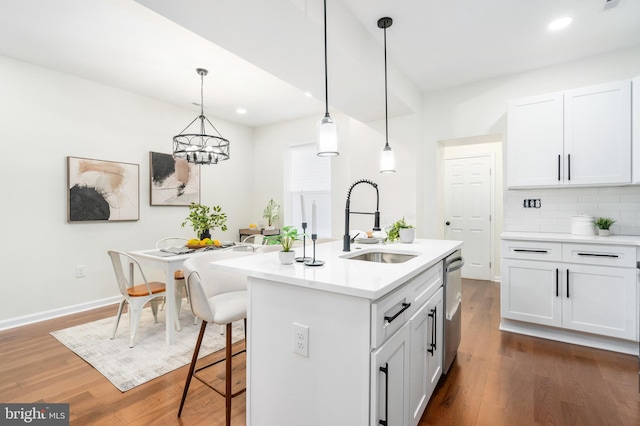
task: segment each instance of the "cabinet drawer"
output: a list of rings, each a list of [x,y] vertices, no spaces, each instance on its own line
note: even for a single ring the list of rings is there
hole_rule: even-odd
[[[412,289],[409,285],[404,285],[399,289],[388,295],[376,302],[372,303],[371,312],[371,348],[378,348],[384,341],[390,337],[406,323],[410,318],[411,314],[416,308],[413,298]]]
[[[614,246],[594,244],[563,244],[562,261],[567,262],[584,264],[610,266],[614,266],[636,268],[636,248],[628,246]]]
[[[371,348],[378,347],[406,323],[417,310],[432,297],[443,284],[443,262],[440,262],[410,280],[400,288],[372,304],[371,315]]]
[[[507,258],[533,260],[560,261],[562,260],[562,244],[555,242],[534,241],[502,240],[502,257]]]
[[[443,284],[443,262],[441,261],[416,277],[408,282],[411,297],[412,305],[410,309],[412,316],[422,305],[428,301]]]

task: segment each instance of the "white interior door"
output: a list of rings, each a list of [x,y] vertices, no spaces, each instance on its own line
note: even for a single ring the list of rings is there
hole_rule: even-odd
[[[445,159],[444,217],[445,221],[445,239],[465,241],[462,251],[465,262],[462,272],[462,278],[490,280],[491,276],[490,264],[491,255],[491,173],[492,157],[487,155]]]

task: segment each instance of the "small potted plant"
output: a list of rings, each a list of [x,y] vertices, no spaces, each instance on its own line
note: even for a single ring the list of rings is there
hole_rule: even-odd
[[[616,222],[614,219],[602,217],[599,217],[594,220],[594,225],[598,228],[599,236],[601,236],[605,237],[610,235],[610,229],[609,229],[612,224]]]
[[[268,224],[265,229],[271,230],[274,229],[274,223],[279,217],[279,213],[280,205],[276,203],[271,198],[264,210],[263,214],[263,218],[267,219]]]
[[[222,212],[220,206],[215,206],[211,207],[192,202],[189,207],[190,211],[188,216],[181,225],[183,227],[188,223],[190,223],[198,238],[202,240],[206,238],[211,238],[210,230],[214,230],[219,227],[223,232],[227,230],[226,222],[227,218],[226,214]]]
[[[282,249],[279,253],[279,258],[281,263],[286,265],[291,264],[295,261],[295,253],[292,249],[294,242],[300,238],[303,234],[298,234],[298,230],[293,226],[283,226],[280,231],[280,234],[266,237],[265,239],[269,245],[281,244]]]
[[[397,221],[389,228],[387,238],[391,242],[399,240],[403,243],[412,243],[415,238],[415,228],[413,225],[407,224],[403,216],[403,219]]]

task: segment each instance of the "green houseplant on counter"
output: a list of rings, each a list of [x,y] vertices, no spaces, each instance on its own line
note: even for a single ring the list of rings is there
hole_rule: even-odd
[[[599,217],[594,220],[594,225],[598,228],[599,236],[609,236],[610,234],[610,228],[612,224],[616,222],[615,220],[611,218]]]
[[[279,217],[279,210],[281,206],[272,199],[271,198],[263,212],[263,218],[267,219],[268,224],[266,229],[274,229],[274,223]]]
[[[303,234],[298,234],[297,228],[293,226],[283,226],[280,231],[280,234],[266,237],[267,244],[270,245],[281,244],[283,250],[279,252],[280,263],[284,264],[292,264],[295,259],[295,253],[292,249],[294,242],[300,238]]]
[[[413,225],[407,224],[403,216],[403,218],[397,221],[391,225],[388,231],[387,239],[392,242],[399,240],[404,243],[412,243],[415,238],[415,228]]]
[[[220,206],[215,206],[211,207],[204,205],[192,202],[189,207],[190,211],[181,226],[183,227],[188,223],[190,223],[194,231],[199,239],[211,238],[210,231],[219,228],[223,231],[227,230],[226,222],[228,217],[223,213]]]

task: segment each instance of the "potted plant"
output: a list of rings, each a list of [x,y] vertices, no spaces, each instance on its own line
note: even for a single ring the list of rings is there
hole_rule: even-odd
[[[602,217],[599,217],[594,220],[594,224],[598,229],[599,235],[601,236],[605,236],[605,237],[610,235],[610,229],[609,229],[612,224],[616,222],[614,219]]]
[[[220,206],[215,206],[211,207],[204,205],[192,202],[189,207],[190,211],[188,216],[181,225],[183,227],[188,223],[190,223],[197,236],[202,240],[206,238],[211,238],[210,230],[214,230],[219,227],[223,232],[227,230],[226,222],[227,218],[226,214],[222,212]]]
[[[271,198],[264,210],[263,214],[263,218],[267,219],[269,225],[265,228],[270,230],[274,229],[274,223],[279,217],[279,213],[280,205],[276,203]]]
[[[407,224],[403,216],[403,218],[397,221],[389,228],[387,237],[388,241],[395,241],[399,240],[404,243],[412,243],[415,238],[415,228],[413,225]]]
[[[294,242],[300,238],[303,234],[298,234],[298,230],[293,226],[283,226],[280,231],[280,234],[266,237],[267,244],[270,245],[281,244],[282,249],[279,253],[279,259],[282,264],[292,264],[295,259],[295,253],[292,249]]]

